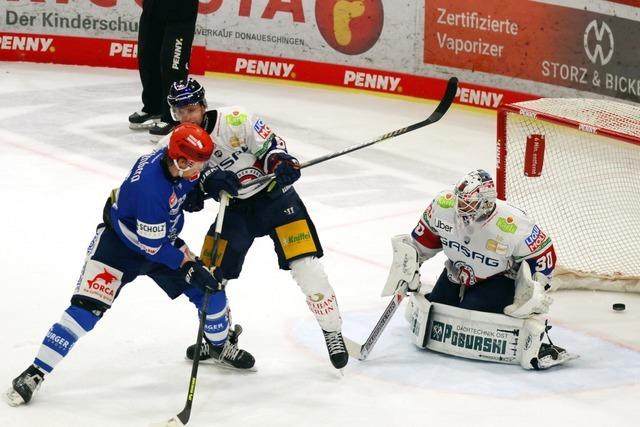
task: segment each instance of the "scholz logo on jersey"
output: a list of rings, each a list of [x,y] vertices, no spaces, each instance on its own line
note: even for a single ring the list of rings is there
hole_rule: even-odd
[[[137,234],[142,237],[150,239],[157,239],[164,238],[166,234],[166,223],[150,224],[145,223],[137,220]]]
[[[525,238],[525,242],[531,251],[531,252],[535,252],[547,238],[546,234],[536,225],[534,225],[531,234]]]
[[[479,252],[474,251],[463,245],[458,242],[444,238],[445,237],[440,237],[443,246],[447,246],[452,249],[453,249],[462,254],[466,257],[473,260],[477,260],[483,264],[491,267],[495,267],[499,265],[499,260],[487,256]]]

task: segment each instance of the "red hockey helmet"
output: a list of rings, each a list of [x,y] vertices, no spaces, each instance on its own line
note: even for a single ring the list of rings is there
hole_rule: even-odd
[[[210,157],[214,148],[214,143],[209,133],[197,125],[190,123],[185,123],[177,126],[172,132],[168,146],[168,154],[171,159],[176,160],[182,157],[188,160],[196,162],[206,162]]]

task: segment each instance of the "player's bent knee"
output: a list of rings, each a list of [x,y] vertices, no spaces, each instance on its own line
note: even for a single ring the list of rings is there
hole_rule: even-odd
[[[314,256],[310,256],[295,260],[290,263],[292,277],[300,287],[305,294],[308,295],[319,292],[328,293],[333,293],[333,290],[329,283],[328,278],[320,261]]]
[[[110,308],[110,305],[98,300],[93,299],[85,296],[75,295],[71,299],[71,307],[77,307],[85,310],[91,313],[99,318]]]

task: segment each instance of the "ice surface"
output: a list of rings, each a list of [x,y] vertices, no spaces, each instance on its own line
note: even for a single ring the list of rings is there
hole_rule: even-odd
[[[250,250],[241,278],[228,286],[234,321],[244,326],[241,345],[256,356],[258,373],[244,374],[201,366],[190,424],[194,426],[443,426],[636,425],[640,385],[640,296],[590,291],[557,292],[550,316],[556,343],[582,356],[576,361],[546,372],[525,372],[519,367],[462,360],[416,349],[410,342],[401,307],[366,362],[351,361],[342,378],[329,363],[321,332],[289,274],[278,270],[270,239],[262,238]],[[144,132],[129,131],[126,116],[140,108],[140,85],[136,71],[0,62],[0,179],[3,199],[0,262],[4,294],[0,301],[0,379],[4,387],[31,362],[46,331],[67,306],[108,193],[121,182],[135,158],[153,148]],[[410,231],[430,198],[473,168],[495,169],[495,114],[456,106],[437,124],[307,169],[296,186],[312,215],[326,252],[322,262],[336,291],[343,315],[345,335],[362,342],[389,301],[379,296],[391,258],[389,237]],[[174,416],[184,405],[191,364],[184,360],[184,349],[196,339],[197,315],[185,298],[171,302],[149,279],[141,278],[126,286],[114,307],[54,371],[29,407],[12,408],[0,403],[0,426],[142,426]],[[305,160],[352,145],[425,118],[436,104],[353,93],[211,76],[199,78],[207,90],[210,106],[240,104],[259,114],[288,141],[289,150]],[[205,212],[189,215],[183,237],[197,251],[217,207],[212,202]],[[423,283],[433,283],[443,264],[438,256],[422,268]],[[611,303],[626,302],[626,312],[612,312]]]

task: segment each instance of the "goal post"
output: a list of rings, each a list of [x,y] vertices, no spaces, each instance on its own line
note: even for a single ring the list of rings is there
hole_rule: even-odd
[[[503,105],[498,112],[497,127],[497,164],[496,183],[499,197],[526,211],[553,239],[558,257],[554,287],[636,291],[640,293],[640,106],[596,99],[543,98],[536,100]]]

